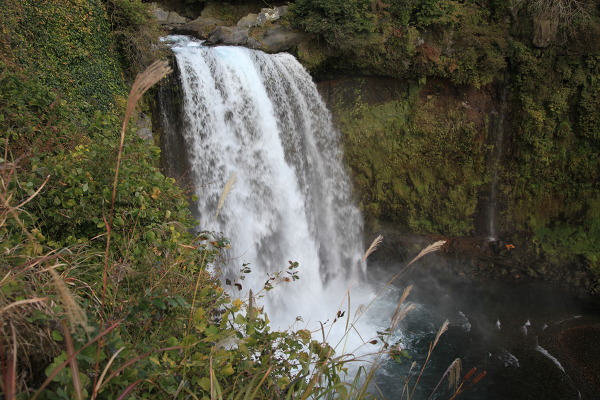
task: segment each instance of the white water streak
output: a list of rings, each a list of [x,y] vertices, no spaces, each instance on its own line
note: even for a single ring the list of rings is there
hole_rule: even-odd
[[[566,374],[564,367],[562,366],[560,362],[545,349],[538,345],[535,349],[551,360],[562,372]]]

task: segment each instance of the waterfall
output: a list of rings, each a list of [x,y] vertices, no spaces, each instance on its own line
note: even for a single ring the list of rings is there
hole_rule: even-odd
[[[500,98],[500,109],[491,113],[490,118],[490,124],[489,133],[490,141],[493,147],[490,159],[488,164],[491,172],[492,178],[490,185],[488,202],[486,208],[486,217],[487,222],[486,231],[488,240],[493,241],[498,240],[498,230],[497,226],[498,208],[498,193],[500,166],[502,155],[504,136],[504,125],[506,106],[508,85],[504,81]]]
[[[351,185],[343,167],[338,134],[310,76],[291,55],[284,53],[272,55],[240,47],[203,47],[200,42],[181,36],[168,37],[175,55],[182,97],[179,123],[165,122],[162,126],[178,126],[179,132],[165,132],[166,135],[180,135],[180,140],[163,139],[165,143],[182,143],[186,153],[167,148],[166,153],[179,152],[178,157],[187,157],[188,175],[197,197],[193,211],[199,222],[199,229],[220,232],[230,239],[231,248],[226,255],[228,261],[221,267],[224,277],[236,278],[242,266],[247,264],[252,270],[241,283],[244,290],[251,289],[258,294],[270,274],[286,271],[290,260],[299,263],[298,272],[300,279],[291,283],[284,282],[261,299],[270,318],[286,327],[298,317],[322,320],[335,316],[323,312],[329,303],[337,310],[351,276],[360,272],[363,242],[361,214],[352,202]],[[217,208],[225,184],[234,175],[235,182],[217,217]],[[243,297],[243,293],[233,288],[234,295]]]

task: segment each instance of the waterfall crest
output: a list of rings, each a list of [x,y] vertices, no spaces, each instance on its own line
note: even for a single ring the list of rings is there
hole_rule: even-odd
[[[343,168],[338,134],[310,76],[291,55],[283,53],[272,55],[240,47],[203,47],[200,42],[184,37],[169,37],[179,70],[182,95],[181,131],[190,170],[189,175],[198,199],[193,210],[201,229],[224,233],[231,241],[228,264],[223,267],[225,276],[236,276],[243,264],[249,263],[253,272],[244,279],[245,289],[260,290],[266,279],[266,274],[287,269],[289,259],[298,262],[300,280],[275,289],[264,300],[271,320],[292,321],[298,316],[320,319],[329,317],[317,313],[325,302],[340,303],[341,298],[328,298],[335,293],[334,286],[345,287],[351,275],[359,270],[362,247],[362,216],[352,202],[350,182]],[[225,184],[234,173],[237,179],[217,217],[217,206]]]

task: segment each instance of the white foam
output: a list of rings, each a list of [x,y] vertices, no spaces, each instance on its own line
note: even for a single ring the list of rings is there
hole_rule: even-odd
[[[553,356],[545,349],[538,345],[535,349],[544,355],[548,358],[553,361],[553,362],[562,372],[566,374],[565,370],[559,361]]]

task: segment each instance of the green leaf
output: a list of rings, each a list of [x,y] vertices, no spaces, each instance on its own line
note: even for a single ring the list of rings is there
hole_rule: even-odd
[[[215,335],[219,333],[219,327],[214,325],[210,325],[206,330],[207,337],[209,335]]]
[[[241,314],[237,314],[234,320],[234,323],[241,325],[243,325],[247,323],[247,321],[245,317]]]
[[[152,299],[152,302],[155,307],[161,309],[161,310],[165,310],[166,308],[166,306],[163,300],[158,298],[156,299]]]
[[[53,330],[51,333],[52,338],[56,341],[60,342],[64,340],[64,339],[61,333],[56,330]]]
[[[196,336],[192,335],[187,335],[182,339],[181,344],[183,346],[189,346],[194,345],[197,341],[198,343],[198,339]]]
[[[201,379],[200,377],[198,384],[203,390],[208,391],[210,390],[210,379],[206,377],[202,377]]]

